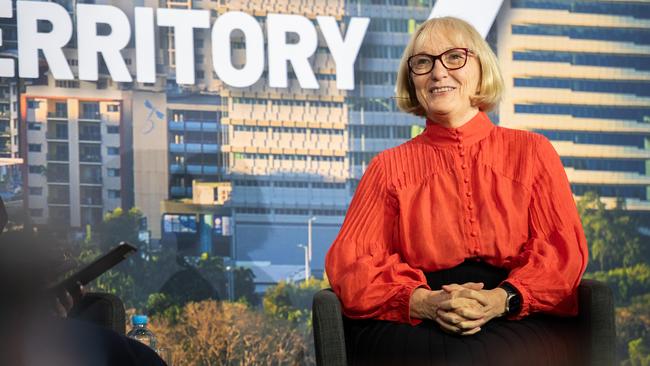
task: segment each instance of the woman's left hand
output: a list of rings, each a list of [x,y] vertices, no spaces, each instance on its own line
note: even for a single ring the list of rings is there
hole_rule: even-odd
[[[443,285],[442,289],[451,294],[452,298],[441,303],[437,312],[437,316],[436,320],[443,329],[456,334],[474,334],[479,331],[481,327],[493,318],[501,316],[505,311],[505,304],[507,293],[501,288],[497,288],[490,290],[477,290],[469,289],[458,284],[451,284],[449,285]],[[479,302],[483,306],[467,308],[465,299],[473,299]]]

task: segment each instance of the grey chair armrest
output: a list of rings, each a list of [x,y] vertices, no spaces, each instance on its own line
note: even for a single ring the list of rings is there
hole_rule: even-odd
[[[615,318],[613,296],[611,289],[605,284],[595,280],[587,279],[583,279],[578,289],[579,303],[579,317],[584,334],[589,360],[588,364],[594,366],[609,366],[615,364],[616,356],[616,345]]]
[[[83,297],[71,310],[69,314],[71,318],[89,322],[94,324],[114,331],[120,334],[124,335],[126,331],[126,327],[125,310],[124,305],[120,298],[114,295],[106,293],[86,293]]]
[[[324,289],[314,295],[312,311],[313,328],[315,343],[316,363],[320,366],[347,366],[345,341],[341,306],[340,301],[331,289]]]

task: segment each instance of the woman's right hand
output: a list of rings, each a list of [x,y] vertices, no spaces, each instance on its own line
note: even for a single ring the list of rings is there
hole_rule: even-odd
[[[410,301],[410,316],[413,318],[434,320],[438,322],[442,329],[454,333],[450,330],[455,327],[450,324],[446,327],[447,324],[442,320],[438,321],[437,311],[441,303],[445,301],[451,300],[453,295],[446,291],[442,290],[433,291],[422,288],[418,288],[413,291]],[[463,310],[459,315],[462,319],[470,321],[475,319],[471,310],[473,308],[478,309],[483,306],[477,300],[461,297],[457,297],[453,300],[458,303]],[[477,290],[483,289],[483,283],[466,283],[460,286],[470,289]],[[460,333],[462,335],[469,335],[481,331],[479,327]]]

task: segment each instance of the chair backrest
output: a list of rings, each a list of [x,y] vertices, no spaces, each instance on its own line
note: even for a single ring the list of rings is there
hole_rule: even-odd
[[[69,316],[76,319],[86,321],[114,331],[120,334],[124,335],[126,331],[126,327],[125,310],[124,305],[120,298],[114,295],[106,293],[86,293],[70,312]]]
[[[312,311],[312,315],[316,358],[316,363],[320,366],[347,366],[345,340],[341,307],[340,301],[331,289],[324,289],[314,295]]]

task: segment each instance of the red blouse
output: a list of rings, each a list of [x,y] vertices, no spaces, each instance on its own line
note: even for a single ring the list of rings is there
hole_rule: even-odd
[[[326,256],[326,272],[332,288],[341,300],[344,314],[351,318],[371,318],[416,324],[422,320],[409,318],[409,303],[412,292],[419,287],[430,289],[423,273],[454,267],[468,258],[478,258],[492,265],[511,270],[507,280],[522,294],[522,311],[512,319],[520,319],[532,312],[543,312],[558,315],[576,315],[578,308],[576,291],[588,260],[586,240],[567,177],[559,156],[546,138],[536,133],[495,126],[484,112],[480,112],[460,128],[448,128],[427,120],[423,133],[399,146],[382,151],[370,163],[351,202],[341,229]]]

